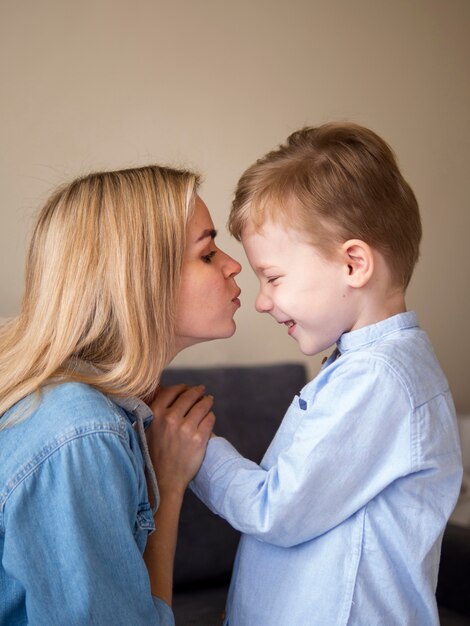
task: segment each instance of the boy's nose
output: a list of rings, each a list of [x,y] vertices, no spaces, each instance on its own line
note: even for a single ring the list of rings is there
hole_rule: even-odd
[[[256,311],[261,313],[265,312],[269,312],[272,308],[272,302],[270,298],[269,298],[260,291],[256,299],[255,303],[255,307]]]

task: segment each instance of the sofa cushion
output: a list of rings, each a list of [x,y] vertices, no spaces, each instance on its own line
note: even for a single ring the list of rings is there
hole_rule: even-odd
[[[443,538],[437,590],[436,595],[439,606],[451,611],[459,613],[467,619],[466,623],[470,625],[470,528],[448,523]]]
[[[217,587],[197,588],[193,590],[180,591],[174,596],[173,609],[176,624],[182,626],[221,626],[225,610],[226,596],[228,591],[226,586],[222,587]]]

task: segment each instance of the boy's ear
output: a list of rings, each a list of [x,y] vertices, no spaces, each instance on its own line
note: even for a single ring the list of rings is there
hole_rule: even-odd
[[[346,280],[351,287],[358,288],[362,287],[368,283],[374,272],[374,256],[371,248],[368,244],[361,240],[356,239],[352,239],[345,242],[341,245],[343,263],[347,274]]]

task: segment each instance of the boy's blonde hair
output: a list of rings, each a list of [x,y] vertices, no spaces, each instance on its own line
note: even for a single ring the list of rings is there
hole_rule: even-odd
[[[155,391],[163,368],[173,351],[175,312],[186,240],[186,227],[193,208],[199,180],[193,172],[152,166],[92,174],[78,179],[56,191],[47,202],[39,215],[34,229],[27,259],[25,292],[19,316],[7,322],[0,330],[0,416],[18,401],[51,380],[86,382],[104,392],[124,396],[148,397]],[[0,418],[0,429],[9,425]],[[93,367],[81,368],[82,361]]]
[[[315,127],[308,127],[291,134],[286,142],[260,159],[245,171],[238,183],[229,219],[229,230],[239,241],[246,226],[251,225],[258,231],[267,219],[279,221],[302,232],[312,244],[319,247],[326,256],[331,256],[334,245],[352,238],[361,239],[382,253],[388,264],[394,282],[405,290],[419,256],[419,246],[422,233],[418,205],[412,190],[401,174],[391,148],[373,131],[352,123],[330,123]]]

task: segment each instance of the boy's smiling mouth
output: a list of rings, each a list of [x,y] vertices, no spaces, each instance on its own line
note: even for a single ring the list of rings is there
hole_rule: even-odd
[[[288,320],[280,322],[279,323],[284,325],[287,326],[288,330],[288,332],[290,335],[296,325],[296,323],[294,320],[290,319],[291,320]]]

